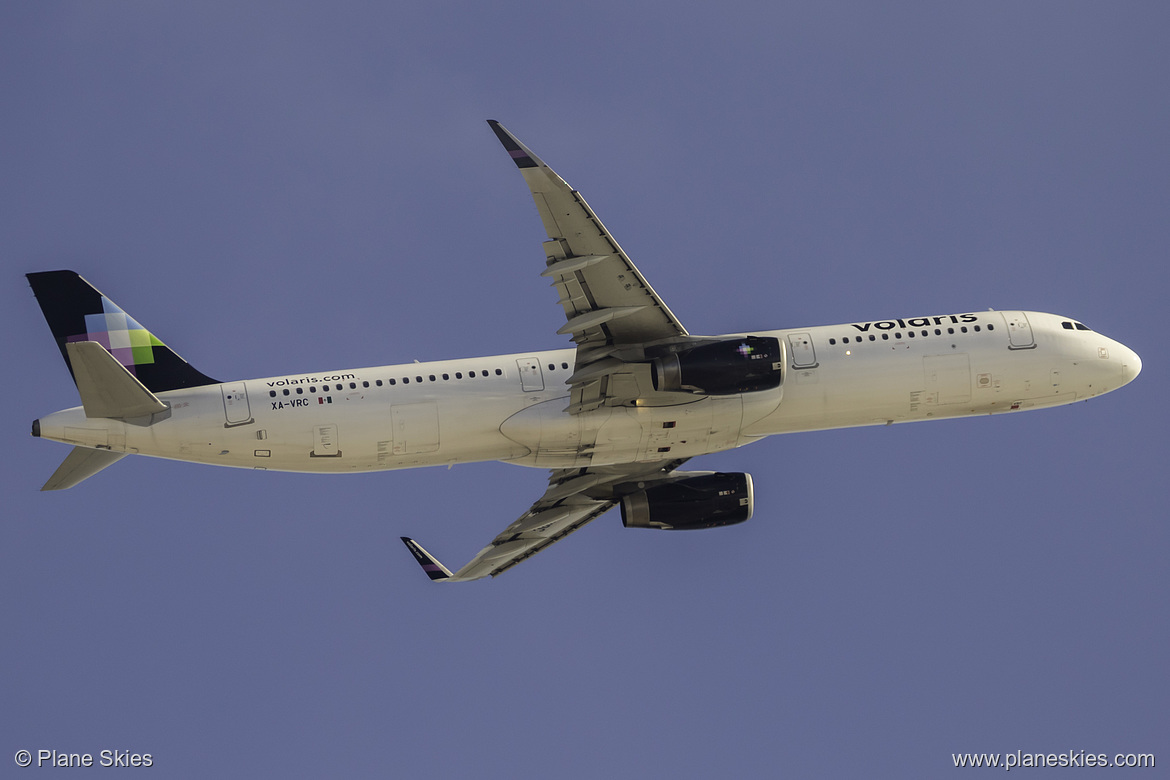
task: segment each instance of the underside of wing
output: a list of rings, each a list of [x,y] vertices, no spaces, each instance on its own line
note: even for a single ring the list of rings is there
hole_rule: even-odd
[[[636,393],[631,382],[613,382],[612,377],[623,361],[639,354],[647,345],[687,336],[687,331],[659,297],[579,193],[498,122],[488,122],[517,165],[529,187],[549,238],[543,244],[547,266],[541,274],[551,279],[565,313],[566,323],[557,333],[570,336],[577,346],[577,359],[572,387],[571,412],[588,410],[619,397],[619,401],[632,401]]]
[[[665,478],[685,461],[681,459],[664,463],[555,471],[550,474],[549,486],[543,496],[526,512],[495,538],[468,563],[453,573],[416,542],[405,536],[402,540],[431,579],[437,581],[459,582],[497,575],[559,541],[616,505],[621,499],[621,486],[627,483],[652,481]]]

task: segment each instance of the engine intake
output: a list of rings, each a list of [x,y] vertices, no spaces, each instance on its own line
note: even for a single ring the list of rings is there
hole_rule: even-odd
[[[623,497],[621,503],[622,524],[628,528],[652,528],[664,530],[689,530],[724,526],[744,522],[753,515],[753,483],[750,475],[743,473],[713,473],[684,478],[649,487]]]
[[[708,395],[726,395],[774,389],[781,384],[784,359],[779,339],[772,337],[748,336],[743,338],[699,345],[657,358],[650,364],[654,390],[691,392]]]

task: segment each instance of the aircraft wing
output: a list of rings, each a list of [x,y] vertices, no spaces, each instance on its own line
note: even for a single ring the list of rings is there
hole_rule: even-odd
[[[577,360],[573,377],[570,412],[593,409],[609,400],[610,404],[633,400],[619,395],[629,395],[616,382],[612,388],[608,378],[621,369],[621,360],[606,359],[626,348],[638,349],[649,343],[687,335],[687,331],[659,297],[579,193],[499,123],[489,119],[489,124],[516,164],[529,187],[549,239],[543,243],[547,266],[542,275],[551,279],[566,314],[566,323],[557,333],[570,336],[577,346]]]
[[[453,573],[411,538],[401,538],[426,573],[434,581],[459,582],[497,575],[557,542],[602,514],[619,502],[621,497],[617,487],[623,483],[652,481],[663,478],[683,463],[685,458],[663,463],[551,471],[548,490],[532,507],[496,537],[467,564]]]

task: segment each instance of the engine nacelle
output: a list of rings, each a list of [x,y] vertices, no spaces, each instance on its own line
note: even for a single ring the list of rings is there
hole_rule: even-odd
[[[772,337],[748,336],[743,338],[699,345],[657,358],[651,364],[654,390],[691,392],[706,395],[728,395],[774,389],[781,384],[784,357],[779,339]]]
[[[695,476],[658,484],[622,497],[621,512],[623,526],[630,528],[652,528],[666,530],[685,530],[718,527],[744,522],[753,515],[753,483],[750,475],[743,473],[715,473]]]

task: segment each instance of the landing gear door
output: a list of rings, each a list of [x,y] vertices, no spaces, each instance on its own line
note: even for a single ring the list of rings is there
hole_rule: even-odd
[[[244,382],[221,385],[226,421],[224,427],[232,427],[255,422],[250,413],[250,407]]]

